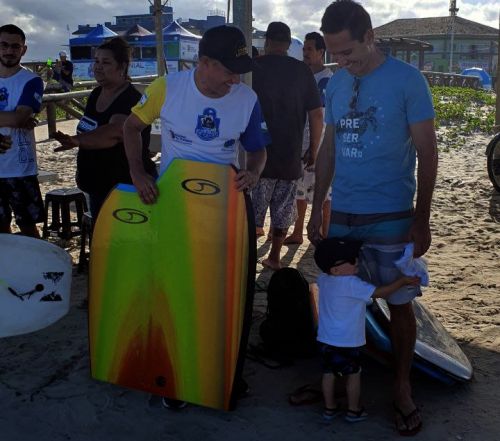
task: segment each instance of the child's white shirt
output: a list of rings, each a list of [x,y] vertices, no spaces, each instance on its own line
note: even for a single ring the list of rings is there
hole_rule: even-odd
[[[319,291],[319,315],[317,340],[332,346],[345,347],[357,347],[362,346],[366,343],[365,328],[366,304],[370,303],[371,299],[376,287],[369,283],[362,281],[358,276],[333,276],[322,273],[317,280]]]

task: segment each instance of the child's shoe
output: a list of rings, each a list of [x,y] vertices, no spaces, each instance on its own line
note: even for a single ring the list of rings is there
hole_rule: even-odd
[[[364,408],[362,407],[359,411],[349,410],[348,409],[344,418],[347,422],[352,423],[360,422],[366,420],[368,416],[368,415]]]
[[[340,414],[341,410],[340,411],[340,406],[338,406],[334,408],[329,408],[325,407],[322,414],[322,417],[324,421],[330,421]]]

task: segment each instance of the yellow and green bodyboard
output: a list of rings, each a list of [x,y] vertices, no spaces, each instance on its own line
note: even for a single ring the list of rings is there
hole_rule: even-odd
[[[255,272],[255,229],[249,196],[234,189],[235,169],[229,166],[176,159],[158,180],[159,197],[155,205],[146,205],[141,202],[133,186],[120,185],[111,192],[103,206],[96,223],[92,240],[90,268],[89,331],[92,376],[99,380],[209,407],[229,410],[235,406],[234,383],[241,374],[251,318]]]

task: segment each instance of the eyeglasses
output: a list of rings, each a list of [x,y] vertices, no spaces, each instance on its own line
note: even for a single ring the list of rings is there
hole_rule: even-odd
[[[23,47],[23,45],[16,43],[10,44],[7,42],[4,41],[0,42],[0,48],[3,50],[7,50],[10,48],[16,51],[18,51],[22,49]]]
[[[352,93],[353,93],[349,106],[350,109],[354,111],[357,109],[357,105],[358,101],[360,84],[360,78],[356,77],[354,79]]]

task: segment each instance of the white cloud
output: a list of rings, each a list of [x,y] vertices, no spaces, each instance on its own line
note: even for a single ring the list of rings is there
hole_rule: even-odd
[[[14,23],[21,27],[27,34],[29,50],[25,58],[40,60],[55,56],[63,47],[68,45],[67,24],[73,32],[79,24],[95,24],[107,21],[115,22],[115,15],[124,15],[134,13],[148,13],[150,4],[146,1],[128,0],[67,0],[63,3],[59,0],[0,0],[3,23]],[[253,0],[254,27],[265,30],[270,21],[281,20],[290,25],[293,34],[301,38],[308,32],[319,29],[323,12],[330,0]],[[449,0],[421,0],[417,2],[409,0],[360,0],[371,15],[375,27],[399,18],[442,16],[448,15]],[[498,27],[498,0],[458,0],[457,5],[460,9],[458,15],[493,27]],[[227,6],[227,0],[175,0],[171,3],[174,9],[174,17],[190,18],[204,18],[210,10],[219,9],[225,11]]]

